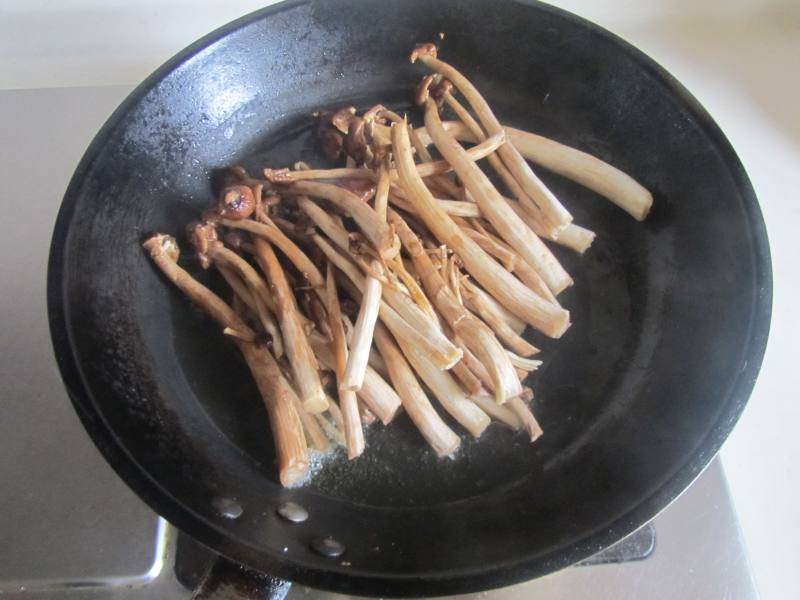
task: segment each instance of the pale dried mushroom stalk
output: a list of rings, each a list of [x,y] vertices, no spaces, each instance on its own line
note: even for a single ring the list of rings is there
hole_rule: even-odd
[[[335,266],[328,262],[326,278],[326,296],[329,325],[332,335],[332,339],[335,361],[335,371],[346,444],[349,459],[356,458],[363,453],[365,445],[364,435],[355,392],[345,388],[341,385],[344,376],[347,360],[347,348],[337,287],[335,281]]]

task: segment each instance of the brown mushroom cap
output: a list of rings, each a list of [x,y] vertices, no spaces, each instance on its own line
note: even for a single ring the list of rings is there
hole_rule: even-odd
[[[219,212],[220,216],[227,219],[238,220],[245,219],[251,216],[256,207],[256,200],[251,188],[245,185],[239,184],[226,187],[221,191],[219,201]]]
[[[411,53],[409,57],[410,62],[413,63],[421,56],[426,55],[435,58],[437,57],[437,48],[434,44],[430,43],[422,44],[415,47]]]
[[[180,249],[176,239],[170,235],[158,233],[153,235],[143,243],[143,246],[153,254],[156,252],[164,253],[171,261],[177,262],[180,255]]]

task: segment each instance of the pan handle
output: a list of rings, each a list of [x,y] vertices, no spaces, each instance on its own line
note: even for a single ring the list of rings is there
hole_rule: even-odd
[[[291,582],[273,577],[232,561],[219,555],[213,562],[193,593],[192,600],[284,600],[291,586]]]

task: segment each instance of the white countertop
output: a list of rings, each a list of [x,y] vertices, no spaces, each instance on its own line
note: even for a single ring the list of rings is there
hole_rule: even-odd
[[[800,472],[794,457],[800,447],[793,425],[800,422],[800,370],[795,363],[792,342],[800,337],[800,319],[793,303],[800,300],[800,253],[789,249],[796,224],[800,223],[800,111],[797,99],[800,94],[800,4],[795,0],[655,0],[646,3],[626,0],[567,0],[552,2],[608,28],[645,51],[678,78],[712,114],[735,147],[756,189],[770,236],[774,276],[774,302],[771,334],[762,371],[744,415],[723,449],[722,454],[761,595],[767,599],[800,597],[800,581],[793,571],[800,558],[795,532],[800,531]],[[225,22],[270,3],[247,0],[204,2],[185,0],[141,0],[135,3],[116,0],[77,0],[67,3],[44,0],[5,0],[0,7],[0,89],[136,84],[178,50]]]

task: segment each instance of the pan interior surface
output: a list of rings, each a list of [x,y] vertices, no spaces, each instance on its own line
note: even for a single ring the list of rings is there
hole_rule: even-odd
[[[75,405],[97,444],[129,484],[167,518],[219,552],[276,575],[327,588],[385,595],[475,591],[547,573],[591,554],[643,524],[686,487],[714,455],[741,411],[758,370],[767,332],[771,289],[768,248],[757,203],[740,163],[718,129],[696,102],[651,61],[601,29],[544,5],[499,1],[490,12],[482,2],[362,2],[358,6],[338,1],[285,3],[250,16],[206,38],[169,63],[130,96],[94,141],[70,185],[55,233],[48,294],[56,351]],[[573,325],[560,341],[531,335],[546,363],[530,382],[535,391],[534,409],[546,434],[535,444],[495,423],[476,441],[461,429],[462,447],[454,459],[437,459],[404,414],[388,427],[370,426],[365,455],[351,462],[341,453],[315,460],[312,481],[297,489],[282,489],[277,482],[267,416],[243,362],[214,325],[156,273],[139,244],[154,230],[176,234],[213,201],[209,182],[215,169],[241,163],[256,174],[263,166],[284,167],[298,160],[324,166],[313,139],[310,113],[351,103],[361,110],[379,102],[413,114],[411,92],[424,70],[405,59],[415,42],[437,41],[444,32],[440,55],[470,77],[504,123],[533,131],[594,154],[632,175],[655,194],[654,209],[642,224],[591,191],[539,169],[540,175],[580,223],[598,234],[585,257],[554,248],[576,284],[558,298],[571,312]],[[330,534],[347,546],[346,561],[332,561],[313,554],[308,542]],[[289,525],[275,515],[276,505],[289,499],[304,505],[312,516],[302,525]],[[213,507],[219,497],[234,498],[245,510],[238,520],[223,519]],[[214,289],[224,290],[220,280],[185,256],[186,267]]]

